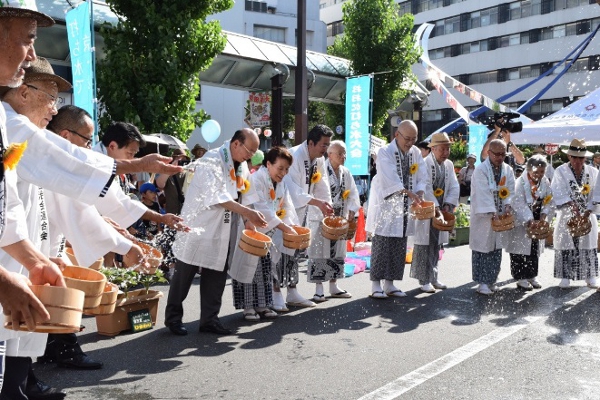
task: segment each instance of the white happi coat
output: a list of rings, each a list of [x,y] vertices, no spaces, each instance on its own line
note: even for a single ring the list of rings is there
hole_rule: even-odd
[[[471,197],[470,220],[469,245],[472,250],[484,253],[487,253],[497,249],[506,247],[508,239],[512,234],[512,230],[501,232],[493,232],[491,225],[491,220],[494,214],[503,214],[506,205],[511,205],[515,190],[513,169],[507,164],[503,163],[501,167],[501,173],[500,184],[495,184],[491,162],[487,159],[476,167],[471,180]],[[506,188],[509,192],[508,197],[504,199],[500,199],[498,193],[501,188]]]
[[[545,176],[542,177],[535,192],[535,199],[532,194],[531,184],[527,176],[527,172],[524,172],[522,176],[517,179],[515,183],[515,195],[512,203],[515,219],[515,228],[511,230],[508,242],[505,250],[512,254],[531,255],[531,249],[532,239],[526,233],[526,224],[533,219],[533,214],[532,207],[536,199],[542,199],[542,206],[541,213],[547,216],[546,220],[551,221],[555,208],[549,179]],[[538,256],[544,251],[545,244],[545,240],[539,240],[537,252]]]
[[[110,252],[125,255],[131,248],[133,243],[118,232],[106,222],[95,207],[51,191],[46,191],[46,201],[49,217],[50,235],[50,256],[57,256],[63,235],[71,245],[75,256],[80,266],[88,267],[100,258]],[[144,209],[132,208],[129,219],[114,219],[110,214],[106,215],[123,227],[128,227],[142,216],[147,208],[139,202],[132,201],[141,205]],[[106,198],[118,201],[116,196],[111,195],[110,188]],[[128,198],[119,187],[117,192]]]
[[[300,224],[288,189],[284,181],[277,184],[274,190],[275,198],[271,199],[270,193],[274,185],[265,166],[249,176],[250,188],[242,197],[242,203],[262,213],[267,223],[266,228],[256,228],[259,232],[264,233],[271,237],[273,244],[269,249],[272,265],[277,264],[281,257],[281,252],[293,256],[296,250],[283,247],[283,232],[276,227],[282,222],[289,226]],[[247,254],[236,245],[229,273],[232,278],[243,283],[252,283],[260,257]],[[243,221],[239,218],[238,225],[238,239],[244,227]],[[282,209],[285,215],[281,218],[276,213]]]
[[[356,214],[360,206],[358,191],[353,178],[349,170],[345,167],[341,165],[339,168],[339,179],[335,174],[329,160],[325,160],[325,170],[328,176],[330,196],[334,210],[340,210],[339,215],[347,219],[350,210]],[[331,241],[322,236],[322,225],[321,227],[322,215],[316,213],[311,215],[317,218],[309,218],[309,226],[313,234],[310,247],[308,249],[308,254],[309,258],[318,259],[327,259],[331,258]],[[335,258],[344,258],[346,255],[346,240],[337,240],[335,248]],[[348,191],[347,199],[343,199],[342,196],[345,191]]]
[[[389,145],[379,149],[376,162],[377,173],[373,179],[370,192],[366,226],[367,231],[377,235],[389,237],[404,237],[403,230],[404,219],[406,216],[404,210],[404,196],[396,193],[406,188],[414,193],[425,190],[427,181],[427,170],[419,148],[415,146],[411,147],[404,157],[409,157],[409,166],[415,165],[416,171],[407,177],[402,176],[400,164],[400,152],[395,139]],[[406,236],[414,236],[414,221],[411,217],[407,224]],[[407,199],[410,208],[411,199]]]
[[[580,196],[584,204],[583,210],[594,210],[593,202],[600,199],[600,194],[598,193],[597,184],[598,170],[588,165],[584,165],[583,177],[581,186],[577,184],[569,163],[566,163],[556,168],[554,176],[551,183],[551,188],[554,200],[557,207],[557,217],[554,230],[553,245],[555,250],[573,250],[575,249],[572,237],[569,233],[567,227],[567,223],[572,216],[571,206],[560,207]],[[597,235],[598,231],[596,215],[592,212],[590,215],[591,229],[590,233],[579,238],[579,249],[597,249]],[[589,189],[589,194],[585,195],[580,194],[585,184]]]
[[[186,194],[186,199],[182,207],[181,216],[192,229],[188,232],[178,232],[172,248],[176,258],[185,263],[203,268],[220,271],[224,270],[228,252],[231,230],[232,212],[224,208],[221,203],[238,200],[238,190],[235,177],[230,176],[232,172],[248,180],[249,172],[246,162],[242,162],[236,173],[230,149],[230,139],[219,148],[211,150],[190,166],[194,171],[194,176]]]
[[[443,164],[445,168],[443,202],[454,206],[458,205],[460,189],[457,177],[454,171],[454,166],[451,160],[445,160]],[[432,151],[424,160],[428,174],[427,183],[424,198],[425,200],[434,202],[435,206],[441,208],[444,204],[439,203],[440,198],[435,197],[433,188],[433,184],[437,171],[435,167],[436,162]],[[429,245],[429,236],[431,219],[419,220],[415,221],[415,234],[414,243],[418,245]],[[449,243],[449,232],[444,231],[440,231],[438,244]]]
[[[2,103],[6,110],[7,116],[8,140],[12,143],[20,143],[27,141],[27,147],[19,164],[19,177],[37,186],[55,191],[89,204],[97,205],[101,201],[108,188],[107,182],[114,177],[116,167],[115,160],[109,157],[85,148],[81,148],[72,144],[67,140],[52,132],[40,129],[29,121],[27,117],[17,114],[8,103]]]
[[[307,204],[314,198],[331,203],[329,184],[328,177],[325,168],[325,162],[324,157],[319,157],[311,162],[308,151],[307,143],[306,141],[301,144],[290,149],[293,158],[293,162],[288,173],[283,179],[289,190],[300,224],[307,225],[304,221],[317,220],[321,221],[324,217],[319,208]],[[311,185],[311,164],[314,163],[315,167],[313,171],[313,177],[316,173],[320,173],[320,179]],[[316,236],[316,232],[311,230],[311,237],[313,241]]]

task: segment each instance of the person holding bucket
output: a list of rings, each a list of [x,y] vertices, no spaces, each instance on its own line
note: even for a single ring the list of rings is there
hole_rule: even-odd
[[[321,221],[323,217],[333,214],[330,197],[328,176],[324,166],[325,161],[323,157],[329,147],[333,131],[325,125],[315,125],[308,134],[306,141],[290,150],[294,159],[289,174],[283,179],[289,188],[299,220],[303,227],[307,226],[307,222],[313,220]],[[298,261],[294,258],[282,257],[278,269],[281,287],[289,287],[286,301],[288,305],[300,307],[314,307],[315,303],[301,296],[296,287],[298,280]],[[312,234],[314,240],[316,235]]]
[[[450,153],[450,139],[446,133],[434,133],[429,144],[431,152],[425,159],[425,163],[428,174],[428,179],[424,198],[435,203],[435,219],[444,218],[442,212],[451,213],[458,204],[460,191],[453,164],[448,158]],[[444,289],[448,287],[438,280],[438,265],[440,248],[442,243],[449,243],[449,232],[438,230],[431,219],[416,220],[416,232],[410,276],[419,280],[421,291],[428,293],[435,293],[436,289]]]
[[[346,254],[346,234],[338,240],[325,238],[321,233],[323,228],[321,224],[322,220],[316,219],[309,221],[311,231],[315,233],[308,251],[309,258],[307,276],[308,282],[315,283],[315,293],[312,300],[318,303],[327,300],[324,293],[323,282],[329,281],[329,292],[331,298],[352,298],[351,294],[337,286],[337,279],[344,278],[344,261]],[[325,169],[328,175],[330,194],[335,216],[343,218],[354,223],[354,217],[360,206],[358,191],[350,171],[343,165],[346,158],[346,147],[344,142],[337,140],[332,142],[327,150],[328,157],[325,161]]]
[[[257,230],[272,238],[272,243],[267,254],[261,257],[249,254],[238,247],[234,250],[231,271],[234,305],[236,309],[243,309],[244,320],[255,321],[265,318],[269,319],[277,317],[277,313],[271,309],[273,305],[273,285],[272,264],[276,265],[284,254],[289,257],[294,255],[295,250],[283,246],[283,234],[296,235],[296,231],[291,227],[298,224],[297,216],[287,186],[282,180],[288,172],[293,160],[289,151],[283,147],[273,147],[264,155],[263,164],[258,170],[249,176],[250,188],[243,198],[243,204],[252,208],[262,213],[267,223],[266,227]],[[239,235],[242,228],[255,229],[254,225],[249,221],[245,224],[239,224]]]
[[[413,121],[403,120],[397,128],[393,142],[378,150],[376,163],[377,173],[372,182],[365,230],[373,234],[370,279],[372,283],[370,298],[383,299],[390,297],[405,297],[406,293],[394,286],[394,280],[403,280],[408,236],[414,234],[414,221],[409,216],[409,205],[420,205],[427,184],[427,170],[419,148],[414,145],[418,136],[417,126]],[[384,284],[382,289],[381,283],[382,279]]]

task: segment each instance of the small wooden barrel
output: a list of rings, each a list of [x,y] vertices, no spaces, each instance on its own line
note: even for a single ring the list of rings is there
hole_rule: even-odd
[[[540,221],[534,220],[526,229],[526,235],[532,239],[545,239],[549,236],[551,232],[550,227],[548,222],[544,221]]]
[[[309,247],[311,238],[311,233],[310,229],[305,227],[299,226],[295,226],[291,227],[297,232],[297,235],[290,235],[292,234],[283,233],[283,243],[284,247],[292,249],[305,249]]]
[[[272,243],[270,237],[257,231],[249,230],[245,229],[247,230],[243,230],[238,246],[244,251],[249,254],[261,257],[266,256],[268,252],[268,246]]]
[[[513,229],[514,227],[514,215],[510,214],[499,215],[496,219],[491,219],[492,230],[496,232],[501,232]]]
[[[64,279],[67,287],[77,289],[83,291],[85,294],[85,299],[83,308],[86,312],[96,307],[100,304],[106,281],[106,277],[101,273],[92,269],[75,266],[66,266],[63,272]]]
[[[149,268],[145,268],[141,266],[136,266],[135,270],[144,274],[152,275],[155,274],[158,268],[161,264],[163,260],[163,256],[161,251],[145,243],[137,242],[136,244],[140,246],[147,258],[148,263],[150,266]]]
[[[80,265],[75,256],[72,248],[70,247],[66,247],[65,249],[65,253],[73,265]],[[104,262],[104,258],[102,257],[97,260],[91,265],[90,264],[89,268],[94,270],[98,270],[102,267]]]
[[[335,241],[345,239],[348,229],[349,225],[347,220],[341,217],[327,217],[322,220],[321,226],[322,236],[330,240]]]
[[[117,286],[113,283],[107,282],[105,286],[104,291],[101,297],[100,305],[92,309],[85,311],[85,314],[92,315],[106,315],[111,314],[114,312],[119,290]]]
[[[44,333],[74,333],[79,332],[81,324],[84,299],[84,293],[76,289],[62,287],[34,285],[29,287],[39,300],[43,303],[50,315],[50,320],[45,322],[37,322],[35,332]],[[4,326],[9,329],[12,329],[12,322],[5,315],[5,322]],[[28,331],[26,324],[23,320],[19,327],[19,331]],[[36,321],[42,321],[37,313],[33,313]]]
[[[410,209],[415,219],[419,220],[432,219],[435,215],[435,206],[434,202],[428,201],[423,201],[419,204],[412,202]]]
[[[346,235],[346,239],[349,240],[351,240],[354,236],[356,232],[357,228],[357,223],[356,219],[353,219],[348,221],[348,230]]]
[[[579,237],[584,236],[590,233],[591,229],[591,223],[588,217],[582,215],[578,216],[573,216],[567,223],[567,227],[570,234],[574,237]]]
[[[455,221],[455,217],[451,212],[441,211],[443,217],[443,221],[437,218],[432,218],[432,224],[434,228],[440,231],[451,231],[454,229]]]

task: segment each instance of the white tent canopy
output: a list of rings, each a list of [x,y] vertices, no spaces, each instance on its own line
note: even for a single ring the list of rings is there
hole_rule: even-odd
[[[554,143],[564,145],[569,145],[573,138],[584,139],[587,145],[600,145],[600,87],[586,96],[555,113],[548,116],[540,120],[524,126],[522,132],[515,133],[511,134],[511,140],[516,144],[533,144]]]

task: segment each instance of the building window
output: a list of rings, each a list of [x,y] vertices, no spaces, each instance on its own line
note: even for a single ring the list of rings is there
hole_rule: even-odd
[[[337,21],[327,25],[327,36],[330,37],[336,36],[343,33],[344,31],[344,26],[342,21]]]
[[[256,1],[246,0],[245,3],[245,10],[248,11],[267,13],[268,9],[267,3],[262,1]]]
[[[408,13],[412,13],[411,1],[406,1],[408,2],[400,3],[399,6],[399,14],[402,15]]]
[[[285,28],[274,27],[268,26],[254,25],[254,37],[264,39],[270,41],[281,43],[285,43]]]
[[[441,121],[443,117],[443,113],[442,112],[443,110],[439,109],[441,110],[437,110],[425,111],[423,113],[423,122]]]
[[[488,26],[493,24],[497,24],[498,18],[498,11],[497,7],[495,7],[490,9],[484,10],[481,11],[481,26]]]
[[[445,26],[444,33],[447,34],[455,33],[460,31],[460,18],[461,17],[457,16],[455,17],[449,18],[445,20]]]

